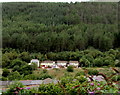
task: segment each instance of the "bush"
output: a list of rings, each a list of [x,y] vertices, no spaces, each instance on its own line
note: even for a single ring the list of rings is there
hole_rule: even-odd
[[[94,66],[99,67],[103,66],[103,58],[101,56],[100,58],[96,58],[93,63],[94,63]]]
[[[118,76],[113,76],[112,79],[114,81],[120,81],[120,75],[116,75]]]
[[[5,68],[6,69],[3,69],[2,77],[3,75],[3,77],[7,77],[10,73],[10,71],[9,70]]]
[[[43,69],[42,73],[47,73],[47,69]]]
[[[84,56],[79,60],[81,64],[81,66],[86,67],[90,67],[90,65],[91,65],[89,60],[85,58],[87,57],[86,56]]]
[[[26,80],[37,80],[38,76],[37,76],[34,74],[31,74],[27,75],[23,78]]]
[[[11,72],[8,77],[9,80],[18,80],[22,79],[23,76],[20,75],[19,72],[15,71],[16,72]]]
[[[67,86],[65,85],[68,84],[72,82],[74,78],[71,76],[64,76],[66,77],[62,77],[60,80],[60,82],[63,86]]]
[[[84,71],[80,71],[76,73],[75,76],[78,76],[85,75]]]
[[[47,78],[51,78],[52,80],[52,76],[48,74],[46,74],[46,73],[41,75],[36,79],[43,80]]]
[[[91,75],[97,75],[99,73],[98,70],[96,70],[88,69],[88,74]]]
[[[28,64],[21,66],[18,71],[21,75],[22,74],[27,75],[32,74],[33,71],[32,66],[33,65],[26,65]]]
[[[87,81],[87,80],[84,75],[80,75],[82,76],[77,76],[76,78],[80,83],[84,83],[83,82]]]
[[[49,84],[43,84],[39,86],[38,91],[40,95],[64,95],[62,90],[60,86],[57,84],[58,85],[51,83]]]
[[[115,65],[116,67],[120,67],[120,61],[116,64]]]
[[[114,61],[112,57],[109,56],[111,55],[107,56],[102,60],[104,60],[103,65],[104,66],[114,66],[114,64],[115,66]]]
[[[12,61],[10,65],[10,68],[12,68],[17,65],[17,66],[21,66],[27,64],[25,62],[19,59],[16,59],[12,60]]]
[[[2,77],[1,80],[3,81],[7,81],[9,79],[6,77]]]
[[[68,66],[67,69],[68,72],[73,72],[74,71],[73,66]]]
[[[33,63],[31,64],[32,70],[37,70],[38,67],[36,63]]]

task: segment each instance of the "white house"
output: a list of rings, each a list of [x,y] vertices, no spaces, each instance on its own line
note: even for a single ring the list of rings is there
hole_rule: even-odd
[[[72,66],[78,67],[79,63],[78,61],[69,61],[69,65],[74,65]]]
[[[60,66],[66,66],[67,62],[68,61],[57,61],[57,65]]]
[[[55,61],[44,61],[42,62],[41,63],[42,68],[43,67],[47,67],[50,66],[51,67],[55,65]]]
[[[32,59],[30,62],[29,65],[32,65],[30,63],[34,63],[37,64],[38,68],[39,66],[39,60],[37,59]]]

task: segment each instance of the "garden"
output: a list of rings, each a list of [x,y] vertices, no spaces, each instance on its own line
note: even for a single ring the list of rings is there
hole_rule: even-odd
[[[113,72],[108,75],[107,75],[104,73],[102,73],[95,69],[85,68],[81,68],[84,69],[80,72],[77,72],[73,77],[74,69],[75,68],[70,68],[73,70],[69,71],[67,68],[66,72],[63,77],[62,76],[56,84],[54,83],[44,84],[40,84],[39,87],[34,87],[32,88],[24,86],[23,84],[18,81],[15,82],[15,83],[8,86],[9,88],[5,93],[4,91],[2,95],[84,95],[88,94],[90,95],[99,94],[97,95],[101,94],[106,93],[104,94],[110,93],[119,94],[120,92],[119,84],[120,82],[120,75],[119,68],[111,68],[109,69]],[[105,79],[102,81],[98,81],[93,79],[93,77],[95,75],[97,76],[100,75]],[[88,80],[87,78],[89,78],[89,82]],[[43,72],[46,73],[46,71]]]

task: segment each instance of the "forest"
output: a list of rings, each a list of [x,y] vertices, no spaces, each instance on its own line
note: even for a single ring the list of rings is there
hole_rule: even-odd
[[[56,84],[52,83],[39,85],[39,87],[26,89],[26,86],[19,82],[8,86],[6,91],[1,94],[4,95],[38,95],[37,92],[41,95],[89,95],[85,93],[89,93],[91,95],[95,94],[110,93],[120,93],[119,89],[120,75],[120,21],[119,14],[120,16],[120,4],[116,2],[79,2],[63,3],[61,2],[57,3],[53,3],[33,2],[12,2],[8,3],[2,3],[2,49],[0,48],[2,52],[2,65],[0,62],[0,66],[2,66],[0,73],[2,76],[0,80],[5,81],[35,80],[44,80],[48,78],[55,80],[58,79],[58,83]],[[31,59],[37,59],[41,62],[46,60],[50,60],[55,61],[60,60],[69,62],[70,61],[79,61],[79,68],[75,68],[72,66],[68,66],[65,68],[51,68],[43,69],[40,67],[38,68],[36,64],[32,63],[29,65]],[[93,76],[97,76],[102,75],[104,81],[93,80]],[[87,78],[91,79],[89,82]]]
[[[39,52],[43,54],[45,54],[51,52],[60,52],[69,51],[84,50],[90,47],[92,47],[101,51],[106,51],[113,48],[119,48],[120,46],[120,32],[118,29],[119,25],[118,24],[119,21],[118,16],[119,12],[118,10],[119,4],[114,2],[101,3],[93,2],[85,2],[81,3],[77,2],[73,3],[41,3],[26,3],[19,3],[14,3],[10,2],[12,3],[3,3],[2,5],[3,33],[2,31],[3,37],[3,48],[10,48],[17,49],[20,51],[27,51],[31,53],[34,52]]]
[[[120,67],[120,38],[119,23],[118,25],[119,20],[118,18],[119,10],[118,12],[119,4],[117,3],[95,3],[91,2],[81,3],[76,2],[74,3],[32,3],[19,3],[2,3],[3,29],[2,36],[3,40],[2,57],[2,63],[3,71],[3,75],[2,80],[10,80],[21,79],[26,79],[30,77],[33,73],[37,68],[35,64],[31,65],[32,66],[28,65],[31,59],[37,59],[41,61],[49,60],[53,60],[55,61],[59,60],[70,61],[70,60],[77,61],[81,64],[81,67]],[[42,79],[38,76],[33,77],[30,79]],[[50,77],[52,76],[47,75],[43,75],[42,78]]]

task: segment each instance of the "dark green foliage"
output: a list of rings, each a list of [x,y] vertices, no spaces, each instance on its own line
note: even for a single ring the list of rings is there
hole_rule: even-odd
[[[98,73],[98,70],[96,70],[88,69],[88,74],[91,75],[98,75],[99,71]]]
[[[31,65],[24,65],[18,70],[20,73],[20,74],[29,75],[27,74],[32,74],[32,72],[33,70]]]
[[[114,66],[119,67],[120,67],[120,62],[119,62]]]
[[[25,62],[20,60],[21,59],[15,59],[14,61],[13,59],[10,65],[10,68],[13,68],[15,66],[19,66],[20,67],[26,64]]]
[[[22,79],[22,75],[18,74],[20,73],[16,71],[15,72],[11,72],[8,77],[9,80],[21,80]]]
[[[94,65],[95,67],[99,67],[103,66],[103,58],[101,57],[97,58],[94,60]]]
[[[20,59],[28,63],[29,61],[30,63],[31,57],[30,59],[30,54],[27,52],[22,52],[19,56]]]
[[[51,78],[52,80],[52,76],[48,74],[43,74],[39,75],[37,79],[39,80],[43,80],[47,78]]]
[[[7,81],[8,79],[9,78],[5,77],[2,76],[1,80],[3,81]]]
[[[57,84],[57,85],[52,83],[50,84],[48,84],[44,85],[44,84],[39,86],[39,88],[38,89],[40,94],[43,95],[63,95],[64,94],[61,87]]]
[[[49,72],[45,69],[44,68],[42,73],[46,73]]]
[[[25,78],[23,79],[28,80],[37,80],[37,76],[34,74],[30,74],[23,77]]]
[[[37,70],[38,67],[37,64],[33,63],[31,64],[32,70]]]
[[[67,69],[68,72],[73,72],[74,70],[73,66],[68,66]]]
[[[75,76],[78,76],[85,75],[84,71],[81,71],[77,72]]]
[[[120,75],[115,75],[117,76],[113,76],[112,79],[114,81],[120,81]]]
[[[77,76],[76,78],[80,83],[84,83],[83,82],[87,81],[87,80],[84,75],[80,75],[82,76]]]
[[[9,70],[5,68],[6,69],[3,69],[2,77],[3,75],[3,77],[7,77],[10,73],[10,71]]]
[[[109,3],[99,3],[101,2],[95,3],[91,2],[87,3],[51,3],[19,3],[15,2],[17,3],[4,3],[2,4],[3,26],[3,48],[13,48],[18,49],[21,51],[37,52],[46,53],[50,52],[75,51],[76,49],[81,50],[86,49],[91,46],[95,48],[99,49],[103,51],[113,48],[119,47],[119,37],[120,33],[118,33],[117,14],[118,16],[117,7],[117,3],[113,2]],[[23,52],[19,57],[24,61],[29,62],[30,60],[29,54],[27,52]],[[56,58],[54,54],[52,59],[56,60],[57,56]],[[5,62],[3,66],[7,66],[7,62],[5,65]]]

